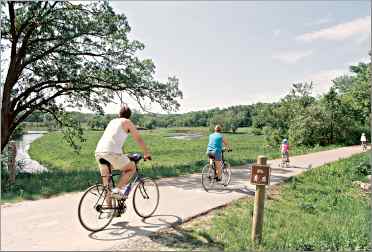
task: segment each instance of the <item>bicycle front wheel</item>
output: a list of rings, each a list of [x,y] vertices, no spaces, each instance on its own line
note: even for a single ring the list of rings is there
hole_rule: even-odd
[[[204,166],[202,170],[202,177],[201,179],[202,185],[205,190],[206,191],[210,190],[213,186],[215,181],[215,175],[214,168],[209,164],[208,164]]]
[[[134,191],[133,198],[133,206],[135,211],[137,215],[143,218],[146,218],[151,216],[156,210],[158,206],[159,202],[159,190],[157,185],[155,181],[150,178],[145,178],[140,180],[140,181],[137,185]]]
[[[88,188],[81,198],[78,207],[78,214],[79,220],[82,226],[86,229],[94,232],[102,230],[110,224],[115,214],[115,208],[111,207],[115,203],[113,199],[108,196],[110,196],[108,190],[101,184],[97,184]]]
[[[222,181],[224,186],[226,186],[230,184],[231,178],[231,167],[229,163],[227,162],[226,161],[222,170]]]

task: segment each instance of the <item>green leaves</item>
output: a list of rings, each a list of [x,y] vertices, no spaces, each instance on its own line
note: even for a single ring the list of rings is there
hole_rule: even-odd
[[[253,126],[264,130],[266,141],[271,145],[278,145],[282,138],[289,138],[291,143],[297,145],[306,145],[313,146],[317,145],[342,144],[358,144],[361,133],[370,131],[369,116],[371,111],[370,98],[370,64],[360,63],[356,66],[350,66],[351,75],[347,75],[341,76],[333,80],[333,85],[327,93],[317,98],[311,96],[313,83],[294,83],[291,91],[279,103],[265,104],[256,104],[256,112],[253,118]]]
[[[158,103],[163,110],[170,111],[176,111],[179,107],[178,99],[182,97],[182,93],[179,89],[179,81],[177,77],[169,77],[166,82],[161,82],[154,79],[155,66],[151,59],[140,59],[135,55],[144,48],[143,43],[127,38],[131,29],[125,15],[115,13],[107,1],[100,1],[91,3],[77,4],[70,2],[9,2],[9,15],[2,15],[2,27],[1,42],[14,48],[11,55],[9,69],[4,88],[4,102],[11,105],[6,107],[14,120],[4,127],[11,130],[26,118],[19,115],[28,110],[26,117],[34,111],[43,108],[48,109],[59,100],[66,106],[79,108],[86,107],[98,112],[114,98],[114,93],[125,93],[132,97],[144,108],[146,103]],[[8,133],[4,131],[2,135],[6,138]]]

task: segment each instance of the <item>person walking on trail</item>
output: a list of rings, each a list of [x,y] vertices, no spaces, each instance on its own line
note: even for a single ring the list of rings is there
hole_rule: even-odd
[[[360,141],[361,141],[361,144],[363,148],[366,148],[366,144],[367,140],[365,134],[366,133],[362,133]]]
[[[289,162],[289,146],[288,141],[287,139],[283,139],[281,147],[282,159],[286,161],[287,162]]]
[[[133,135],[132,136],[144,153],[144,160],[151,160],[151,156],[149,151],[135,126],[130,119],[131,111],[128,106],[124,105],[120,110],[118,117],[110,121],[105,130],[96,147],[95,153],[95,157],[98,164],[104,185],[107,186],[110,182],[110,173],[109,164],[114,169],[122,170],[122,173],[116,188],[112,188],[112,197],[119,199],[125,198],[125,190],[124,188],[128,183],[130,179],[135,173],[135,163],[129,160],[128,156],[123,153],[123,146],[129,134]],[[107,200],[108,204],[111,205],[111,195],[108,195]]]
[[[222,158],[222,153],[223,147],[230,149],[227,141],[223,136],[221,133],[222,129],[220,125],[216,125],[214,129],[214,133],[210,134],[209,137],[209,142],[207,148],[207,156],[208,154],[210,164],[212,164],[214,159],[216,167],[216,176],[217,176],[216,180],[219,181],[221,178]]]

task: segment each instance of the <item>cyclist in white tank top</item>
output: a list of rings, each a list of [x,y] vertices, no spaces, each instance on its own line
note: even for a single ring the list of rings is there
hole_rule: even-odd
[[[123,153],[122,149],[123,145],[127,138],[128,134],[124,131],[123,126],[123,120],[126,120],[121,118],[117,118],[110,121],[97,145],[96,149],[96,153],[112,153],[121,154]]]
[[[119,113],[119,117],[110,121],[105,130],[96,147],[95,156],[99,166],[104,185],[108,185],[110,172],[108,166],[101,163],[102,159],[110,163],[113,169],[117,169],[122,170],[122,174],[117,184],[117,188],[112,189],[113,197],[120,198],[124,197],[124,185],[125,187],[135,172],[135,163],[130,161],[128,157],[123,154],[123,146],[129,134],[129,132],[144,152],[144,160],[150,160],[151,156],[149,151],[138,131],[130,119],[131,113],[129,107],[123,106]],[[107,199],[107,203],[111,205],[110,195]]]

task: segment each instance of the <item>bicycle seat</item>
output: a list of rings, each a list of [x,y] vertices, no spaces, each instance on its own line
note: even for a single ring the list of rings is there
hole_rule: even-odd
[[[106,160],[107,159],[100,158],[99,161],[100,164],[104,165],[111,166],[111,163]]]
[[[208,153],[208,156],[209,158],[214,160],[215,159],[215,155],[214,155],[210,153]]]
[[[142,159],[142,155],[139,153],[134,153],[132,154],[128,154],[128,158],[132,161],[137,163],[139,161]]]

